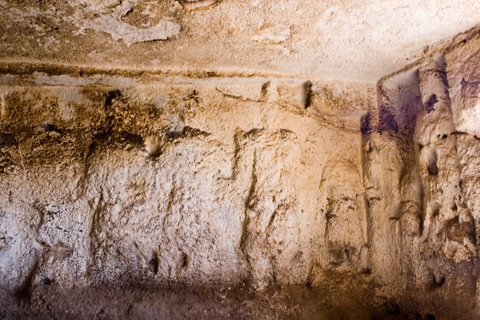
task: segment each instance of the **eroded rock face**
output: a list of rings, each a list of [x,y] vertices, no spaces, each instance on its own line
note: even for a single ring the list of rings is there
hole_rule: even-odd
[[[479,40],[475,32],[465,39],[461,39],[444,54],[435,51],[420,64],[381,81],[378,86],[379,104],[377,113],[373,115],[364,139],[368,159],[365,179],[373,226],[372,268],[380,272],[391,288],[415,300],[414,310],[420,306],[431,313],[449,318],[466,317],[466,310],[474,310],[476,292],[477,226],[476,210],[470,199],[475,199],[475,187],[464,187],[476,171],[475,160],[470,156],[466,162],[464,150],[474,150],[478,143],[471,128],[463,129],[471,121],[460,117],[466,114],[474,117],[474,112],[470,111],[474,103],[465,98],[465,79],[476,66],[476,49],[465,52],[466,42],[474,48]],[[463,54],[469,57],[467,62],[457,58]]]
[[[448,48],[435,47],[419,62],[378,82],[376,93],[373,85],[348,83],[328,85],[317,80],[270,77],[224,78],[206,74],[196,78],[171,75],[145,74],[127,77],[128,71],[104,73],[91,69],[73,74],[47,66],[30,66],[23,75],[18,63],[6,67],[0,81],[0,281],[3,318],[69,317],[67,311],[77,318],[264,318],[373,318],[477,318],[478,200],[478,74],[480,40],[476,29],[455,39]],[[120,4],[101,9],[113,13]],[[264,38],[278,31],[265,29]]]
[[[2,284],[5,294],[26,297],[46,282],[61,286],[118,286],[184,284],[194,287],[220,284],[235,287],[246,287],[261,291],[278,286],[315,287],[326,279],[324,271],[359,272],[367,268],[366,210],[361,173],[362,158],[360,125],[363,113],[353,107],[348,115],[322,113],[312,107],[306,109],[306,100],[316,101],[319,106],[326,97],[323,91],[310,91],[310,82],[300,81],[263,79],[236,86],[222,85],[222,79],[218,79],[202,85],[155,83],[124,87],[106,85],[88,86],[40,86],[23,85],[2,87],[2,231]]]

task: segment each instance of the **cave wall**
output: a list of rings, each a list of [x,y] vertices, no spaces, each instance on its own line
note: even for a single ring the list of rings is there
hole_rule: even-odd
[[[122,78],[106,77],[93,85],[72,77],[40,76],[34,80],[19,80],[17,85],[2,85],[1,236],[1,272],[3,293],[20,298],[29,296],[35,287],[53,283],[60,286],[109,286],[162,285],[173,282],[193,286],[209,286],[221,284],[250,287],[260,291],[273,286],[315,286],[328,279],[324,271],[365,272],[368,268],[367,222],[365,195],[362,179],[362,145],[361,122],[375,88],[368,87],[357,93],[334,98],[328,86],[304,80],[286,79],[254,79],[232,84],[228,79],[196,80],[197,84],[165,79],[121,87]],[[72,83],[59,86],[56,81]]]
[[[254,292],[300,288],[338,297],[337,305],[349,304],[353,298],[393,317],[434,315],[444,319],[477,317],[478,223],[478,95],[480,47],[479,31],[475,29],[430,49],[423,59],[373,84],[329,83],[307,78],[194,76],[189,77],[148,74],[127,77],[123,74],[92,72],[67,73],[50,66],[35,67],[16,64],[2,70],[0,94],[0,286],[7,317],[16,303],[43,300],[41,287],[55,287],[59,296],[63,290],[106,286],[110,288],[159,287],[176,284],[199,288],[220,286],[245,287]],[[28,310],[43,310],[48,302],[30,305]],[[357,297],[342,295],[350,289]]]
[[[433,49],[424,59],[380,80],[377,86],[378,106],[364,129],[365,184],[372,223],[372,268],[387,284],[381,291],[402,300],[407,309],[414,310],[420,308],[447,318],[476,317],[468,312],[476,313],[477,268],[478,214],[475,206],[476,190],[472,183],[477,170],[475,150],[478,146],[475,130],[477,101],[476,94],[477,86],[473,84],[478,63],[478,35],[474,32],[461,35],[443,47]]]
[[[150,84],[131,87],[2,86],[2,142],[3,228],[5,268],[10,268],[23,262],[23,270],[13,274],[7,269],[2,274],[14,289],[36,268],[52,273],[51,278],[115,281],[126,272],[134,277],[145,273],[154,279],[196,282],[251,280],[260,287],[274,280],[287,284],[305,283],[315,264],[357,270],[367,263],[361,252],[366,242],[365,202],[362,196],[360,115],[325,115],[291,104],[310,87],[301,83],[256,83],[244,85],[206,86]],[[341,230],[351,225],[352,235],[340,236]],[[351,252],[345,257],[342,247],[351,247]],[[234,91],[246,91],[245,96],[233,95]],[[327,216],[334,217],[335,222],[329,222]],[[325,149],[332,142],[337,146]],[[318,125],[328,121],[328,126]]]

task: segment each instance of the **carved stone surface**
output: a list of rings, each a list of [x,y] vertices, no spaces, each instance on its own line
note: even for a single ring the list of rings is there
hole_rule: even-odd
[[[0,1],[0,17],[17,28],[37,17],[40,24],[62,25],[57,12],[65,13],[65,24],[76,27],[72,46],[100,41],[88,33],[100,34],[125,50],[125,58],[118,52],[111,58],[131,61],[126,65],[103,65],[77,60],[67,63],[57,54],[49,61],[44,51],[39,50],[40,63],[33,61],[30,48],[22,61],[18,48],[0,53],[0,109],[0,318],[131,319],[235,318],[316,319],[474,319],[480,317],[478,286],[480,127],[480,40],[478,28],[426,48],[420,60],[374,83],[318,79],[318,69],[307,76],[293,70],[290,75],[280,74],[290,66],[284,62],[275,72],[264,69],[209,71],[204,53],[199,61],[184,55],[165,57],[169,69],[146,63],[135,67],[134,46],[144,46],[135,53],[159,55],[147,41],[166,40],[189,47],[183,36],[199,29],[191,24],[207,18],[206,11],[214,11],[206,29],[224,12],[231,18],[237,7],[271,5],[270,1],[241,4],[224,1],[166,1],[160,5],[147,1],[92,1],[40,3],[37,13],[29,2],[18,13],[11,1]],[[286,46],[296,40],[300,29],[285,24],[281,15],[275,24],[255,25],[255,31],[243,37],[259,46]],[[327,29],[341,25],[345,9],[330,7],[315,26]],[[215,45],[223,39],[218,33],[236,31],[225,26],[216,31]],[[181,60],[200,67],[174,67]],[[300,71],[307,67],[302,50]],[[12,43],[10,30],[3,42]],[[309,3],[296,7],[311,8]]]

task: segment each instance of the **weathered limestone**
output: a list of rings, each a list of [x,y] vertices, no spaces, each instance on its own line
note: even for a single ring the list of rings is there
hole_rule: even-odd
[[[310,96],[310,83],[302,82],[300,86],[288,84],[280,88],[292,88],[293,95],[279,94],[279,86],[257,86],[269,100],[244,99],[224,92],[225,86],[141,85],[134,87],[53,87],[31,86],[2,87],[2,188],[3,206],[2,239],[7,239],[4,248],[2,280],[12,293],[30,289],[45,278],[56,283],[131,283],[148,279],[160,284],[169,281],[203,285],[213,282],[235,285],[244,282],[260,290],[272,285],[315,285],[324,278],[322,269],[359,271],[367,268],[366,215],[361,178],[361,150],[360,118],[340,116],[337,122],[346,128],[335,127],[336,115],[320,116],[314,108],[296,105],[298,95]],[[337,146],[328,150],[321,150],[329,141],[338,141]],[[24,269],[14,274],[9,268],[21,263]],[[323,121],[331,121],[331,127],[323,126]],[[346,227],[351,234],[340,236]],[[343,176],[347,179],[344,184],[337,184]]]
[[[0,17],[17,26],[36,17],[58,19],[57,9],[65,14],[65,23],[77,31],[73,44],[89,46],[91,32],[122,49],[99,62],[119,60],[115,67],[90,61],[62,63],[55,54],[52,62],[40,53],[41,64],[12,52],[13,59],[0,61],[0,313],[0,318],[157,319],[205,318],[408,319],[474,319],[480,317],[478,304],[479,178],[479,127],[480,39],[478,27],[425,49],[421,59],[373,84],[319,79],[318,69],[305,76],[306,63],[290,74],[281,74],[289,64],[278,66],[277,73],[262,69],[209,71],[207,60],[214,63],[218,53],[198,44],[200,60],[181,54],[191,39],[206,39],[194,22],[203,21],[218,37],[211,41],[220,52],[234,52],[233,47],[221,47],[236,28],[223,25],[218,15],[242,8],[272,6],[270,1],[243,4],[221,1],[166,1],[160,6],[152,1],[86,1],[42,4],[39,12],[15,9],[10,1],[0,1]],[[303,26],[291,26],[280,20],[267,20],[242,36],[249,44],[243,53],[278,49],[282,56],[295,55],[297,50],[317,63],[319,56],[295,46],[300,36],[312,39]],[[320,15],[316,28],[325,31],[347,25],[345,8],[331,7]],[[151,65],[133,65],[137,54],[164,59]],[[166,41],[160,55],[147,41]],[[312,5],[289,2],[285,7],[307,9]],[[184,66],[157,67],[172,60]],[[213,10],[211,22],[205,12],[197,9]],[[120,65],[123,58],[133,63]],[[94,49],[88,53],[98,58]]]

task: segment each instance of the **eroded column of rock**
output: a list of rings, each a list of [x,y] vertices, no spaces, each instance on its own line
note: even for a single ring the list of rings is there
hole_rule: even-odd
[[[472,263],[477,255],[475,225],[470,211],[465,203],[461,177],[461,171],[457,147],[458,137],[453,120],[444,60],[442,56],[436,55],[420,66],[419,75],[423,107],[417,119],[414,138],[415,150],[422,187],[423,198],[422,207],[422,236],[415,241],[415,256],[423,257],[415,261],[415,287],[437,302],[425,307],[433,312],[434,310],[449,309],[444,304],[437,301],[455,301],[456,307],[444,312],[452,315],[460,309],[469,309],[473,300],[475,282]]]
[[[422,97],[424,108],[417,122],[415,138],[422,181],[425,196],[424,203],[425,211],[423,236],[422,240],[430,240],[433,246],[442,245],[434,250],[438,252],[442,252],[456,262],[471,260],[476,254],[476,240],[474,222],[463,198],[460,166],[457,150],[458,139],[452,115],[445,71],[441,62],[435,61],[425,67],[420,72]]]
[[[370,256],[372,271],[385,285],[380,289],[379,294],[386,297],[401,296],[408,290],[408,281],[410,274],[412,259],[412,240],[420,234],[421,192],[418,183],[412,140],[415,122],[421,104],[419,99],[418,84],[418,79],[415,70],[385,79],[378,86],[378,110],[364,120],[364,172],[371,223],[371,252]]]
[[[478,68],[480,61],[480,38],[478,34],[471,39],[462,42],[457,46],[448,51],[445,56],[446,63],[446,67],[453,120],[455,127],[454,133],[457,138],[457,146],[461,176],[461,186],[468,209],[472,214],[477,226],[480,216],[480,205],[478,185],[480,163],[478,157],[480,145],[479,141],[480,133],[480,106],[479,93],[480,73]]]

